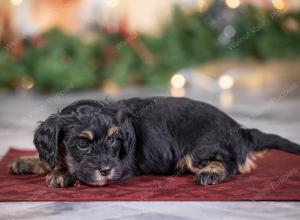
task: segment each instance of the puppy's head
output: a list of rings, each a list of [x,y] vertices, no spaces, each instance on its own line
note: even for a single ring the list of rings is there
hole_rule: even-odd
[[[127,110],[122,106],[114,106],[108,105],[104,106],[90,105],[82,104],[71,110],[64,110],[60,113],[50,116],[46,121],[42,122],[36,131],[34,137],[34,143],[39,154],[40,159],[53,167],[59,163],[64,163],[70,172],[82,181],[90,185],[100,186],[105,185],[108,181],[121,179],[128,171],[128,161],[134,148],[135,142],[135,134]]]

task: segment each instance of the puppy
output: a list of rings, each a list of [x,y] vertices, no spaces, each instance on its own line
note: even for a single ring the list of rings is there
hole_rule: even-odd
[[[109,182],[124,180],[133,176],[144,175],[178,175],[186,172],[194,174],[194,183],[201,185],[219,184],[239,172],[243,173],[248,172],[255,168],[254,158],[269,149],[276,149],[300,155],[300,146],[297,144],[273,134],[266,134],[256,129],[248,129],[241,126],[228,116],[216,108],[208,104],[186,98],[160,97],[151,98],[134,98],[112,102],[104,102],[93,100],[84,100],[78,101],[68,106],[58,113],[52,115],[39,125],[34,134],[34,144],[37,150],[39,158],[18,158],[10,163],[9,172],[13,174],[42,173],[48,173],[46,180],[48,185],[54,187],[65,187],[83,183],[94,186],[103,186]]]

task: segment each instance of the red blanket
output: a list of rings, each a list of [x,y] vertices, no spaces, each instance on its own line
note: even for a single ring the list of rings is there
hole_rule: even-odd
[[[0,201],[253,201],[257,200],[272,201],[300,201],[300,156],[274,151],[268,153],[264,158],[257,161],[258,168],[250,174],[241,174],[237,175],[225,182],[218,185],[206,186],[206,187],[194,185],[192,175],[178,176],[148,176],[136,177],[126,181],[112,184],[102,187],[81,186],[68,188],[50,188],[45,185],[45,177],[40,175],[33,175],[15,176],[7,174],[7,165],[10,160],[21,155],[30,155],[34,153],[33,151],[22,151],[11,149],[0,162]]]

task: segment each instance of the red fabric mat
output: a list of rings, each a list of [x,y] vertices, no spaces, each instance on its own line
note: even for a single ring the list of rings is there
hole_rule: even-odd
[[[274,151],[268,153],[264,158],[257,161],[258,167],[253,173],[245,175],[237,175],[226,182],[216,185],[203,187],[193,184],[191,175],[175,177],[167,176],[148,176],[136,177],[124,182],[111,184],[103,187],[93,187],[81,185],[82,186],[67,188],[48,188],[45,183],[45,177],[40,175],[13,176],[7,173],[7,165],[10,160],[19,156],[30,155],[34,153],[33,151],[23,151],[11,149],[0,162],[0,201],[253,201],[257,200],[266,201],[300,201],[300,156]]]

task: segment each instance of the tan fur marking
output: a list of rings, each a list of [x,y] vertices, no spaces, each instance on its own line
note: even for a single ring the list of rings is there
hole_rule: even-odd
[[[61,184],[59,185],[62,187],[64,187],[64,177],[63,176],[59,176],[56,181]]]
[[[65,159],[66,164],[70,172],[74,172],[74,168],[75,170],[74,166],[75,164],[73,163],[75,163],[74,159],[70,156],[66,156]]]
[[[239,165],[239,172],[243,174],[250,173],[257,167],[254,161],[258,158],[263,158],[264,154],[268,151],[265,150],[264,151],[254,152],[249,152],[247,155],[244,163]]]
[[[92,131],[86,130],[84,131],[82,131],[79,136],[87,139],[91,141],[94,139],[94,133]]]
[[[107,136],[110,137],[117,131],[118,131],[118,127],[112,127],[108,129],[107,132]]]
[[[80,182],[81,181],[77,179],[74,184],[73,186],[77,187],[81,185]]]
[[[202,168],[201,168],[199,172],[216,173],[217,173],[222,176],[225,176],[226,174],[226,170],[222,163],[221,163],[217,161],[212,161],[208,163],[208,165]]]
[[[187,155],[185,156],[177,162],[176,167],[177,169],[186,170],[187,170],[193,173],[197,173],[200,169],[198,167],[194,167],[192,161],[192,159],[190,155]]]

